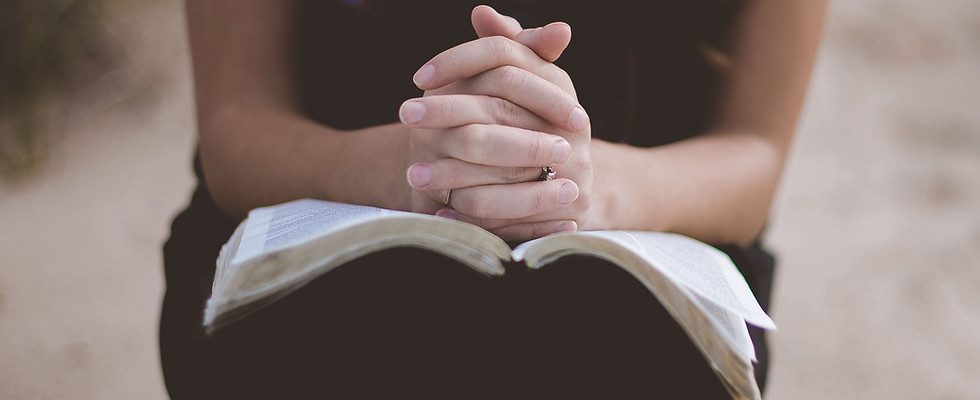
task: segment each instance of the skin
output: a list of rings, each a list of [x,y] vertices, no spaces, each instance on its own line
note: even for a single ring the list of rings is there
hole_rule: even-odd
[[[401,122],[346,132],[314,123],[299,113],[286,58],[290,3],[270,0],[243,3],[232,0],[187,1],[198,110],[200,149],[206,182],[218,205],[229,215],[240,216],[251,208],[301,197],[310,197],[429,213],[475,223],[509,240],[524,240],[560,231],[588,229],[634,229],[678,232],[707,242],[748,244],[758,235],[766,220],[791,141],[819,41],[825,6],[824,0],[792,1],[758,0],[745,3],[734,32],[732,68],[713,123],[703,135],[665,146],[641,148],[592,139],[587,112],[579,105],[571,78],[554,64],[571,37],[570,27],[561,23],[530,30],[486,7],[477,7],[470,18],[480,38],[437,54],[417,71],[414,81],[426,93],[420,98],[407,100],[400,109]],[[550,182],[533,182],[543,165],[555,165],[559,178]],[[448,189],[452,189],[450,207],[442,203]]]
[[[537,54],[535,50],[553,59],[559,55],[570,39],[570,28],[563,24],[552,24],[541,29],[524,32],[517,23],[498,14],[488,7],[474,9],[473,24],[484,38],[454,47],[436,56],[420,69],[413,80],[426,92],[422,98],[409,100],[402,107],[402,121],[413,128],[411,139],[414,160],[438,159],[433,162],[415,163],[409,170],[409,181],[416,190],[412,210],[473,222],[503,237],[526,238],[577,229],[577,221],[566,217],[569,208],[586,205],[585,199],[579,199],[580,188],[591,185],[591,166],[571,169],[572,165],[587,163],[590,138],[588,116],[577,101],[571,81],[564,72]],[[534,182],[544,165],[559,166],[569,171],[552,182]],[[452,143],[458,141],[465,143],[456,153],[433,153],[420,150],[433,143]],[[426,118],[406,120],[406,109],[422,103]],[[417,181],[413,173],[418,166],[431,166],[432,180]],[[446,189],[453,189],[451,208],[443,204]],[[528,47],[506,35],[526,41]],[[466,153],[478,153],[477,160]]]

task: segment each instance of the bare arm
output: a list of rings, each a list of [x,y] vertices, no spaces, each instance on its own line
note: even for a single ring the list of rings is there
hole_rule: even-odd
[[[651,148],[639,148],[593,140],[595,173],[597,225],[585,228],[647,229],[677,232],[714,243],[747,243],[756,237],[764,225],[784,165],[804,96],[818,45],[825,8],[825,0],[790,1],[772,0],[756,0],[747,3],[735,31],[734,65],[716,123],[706,134],[670,145]]]
[[[711,242],[751,242],[764,224],[784,163],[813,62],[823,18],[824,0],[793,2],[758,0],[748,4],[736,31],[735,65],[716,125],[703,135],[667,146],[645,149],[594,140],[581,151],[592,160],[578,164],[596,179],[586,179],[586,193],[570,206],[517,221],[485,219],[476,222],[501,226],[517,223],[553,220],[579,220],[579,229],[636,229],[674,231]],[[229,213],[240,214],[254,206],[307,196],[400,209],[410,208],[410,190],[403,176],[408,163],[408,128],[400,124],[371,128],[352,134],[316,125],[296,113],[285,53],[290,11],[282,2],[250,2],[246,4],[225,0],[188,4],[197,83],[202,156],[207,181],[219,204]],[[247,45],[227,46],[247,36]],[[575,169],[564,165],[559,171],[568,171],[573,178]],[[513,197],[512,204],[528,203]]]
[[[410,189],[403,174],[408,165],[408,129],[397,123],[353,132],[341,131],[312,122],[298,112],[288,53],[292,3],[287,1],[265,0],[243,2],[232,0],[211,0],[207,1],[186,1],[196,90],[200,151],[206,182],[217,204],[228,214],[238,216],[255,207],[302,197],[312,197],[398,209],[410,209]]]
[[[531,128],[558,133],[572,143],[572,160],[559,166],[559,177],[570,178],[581,191],[573,203],[560,205],[552,201],[543,201],[535,190],[546,186],[530,183],[524,191],[504,196],[508,209],[519,209],[522,204],[545,205],[537,213],[515,219],[491,205],[468,201],[454,202],[454,217],[497,231],[502,227],[531,227],[516,236],[541,236],[557,226],[554,222],[569,221],[577,224],[577,229],[633,229],[677,232],[713,243],[748,243],[757,236],[765,222],[781,174],[809,78],[823,20],[824,0],[791,1],[757,0],[747,4],[734,33],[736,58],[714,125],[700,136],[669,145],[647,149],[589,139],[589,128],[574,134],[569,129]],[[513,66],[528,68],[566,91],[571,86],[566,77],[502,56],[520,53],[519,49],[501,52],[485,51],[484,57],[464,56],[464,48],[476,42],[449,50],[429,62],[436,65],[437,81],[421,84],[421,89],[430,90],[457,79],[468,80],[468,68],[480,69]],[[522,30],[490,10],[474,10],[474,25],[481,36],[500,35],[516,40],[542,54],[540,45],[517,39]],[[495,94],[520,103],[511,93],[534,93],[531,99],[558,99],[547,86],[527,85]],[[497,48],[514,47],[516,42],[499,42]],[[511,79],[526,84],[534,79]],[[560,121],[547,118],[559,127]]]

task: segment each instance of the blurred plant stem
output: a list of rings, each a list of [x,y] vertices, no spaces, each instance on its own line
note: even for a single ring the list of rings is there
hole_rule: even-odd
[[[38,169],[47,158],[51,141],[58,139],[49,131],[60,116],[52,114],[48,107],[53,100],[70,93],[73,88],[112,68],[120,62],[118,52],[114,50],[104,22],[103,10],[108,6],[129,3],[125,1],[99,0],[3,0],[0,4],[0,178],[10,180],[26,178]]]

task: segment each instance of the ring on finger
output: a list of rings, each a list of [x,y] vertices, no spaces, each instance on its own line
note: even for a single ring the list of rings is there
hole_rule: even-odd
[[[545,166],[547,167],[542,167],[542,171],[536,181],[551,181],[555,178],[557,173],[554,168],[550,166]],[[448,194],[447,197],[448,200]]]
[[[451,202],[451,193],[452,189],[449,189],[445,191],[445,195],[442,202],[445,205],[451,207],[450,200]]]

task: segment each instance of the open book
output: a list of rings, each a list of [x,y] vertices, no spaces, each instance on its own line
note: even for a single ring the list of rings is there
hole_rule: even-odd
[[[539,268],[560,257],[572,254],[585,254],[609,260],[632,274],[650,290],[689,336],[736,399],[760,399],[752,364],[756,357],[745,322],[767,329],[775,328],[774,323],[761,308],[743,278],[726,254],[704,243],[677,234],[625,231],[597,231],[557,234],[524,243],[513,249],[498,237],[474,225],[433,216],[315,200],[304,199],[252,210],[223,247],[218,259],[212,296],[207,303],[204,324],[210,332],[286,295],[297,288],[332,269],[366,254],[393,247],[414,246],[444,254],[484,274],[504,275],[503,261],[523,262],[530,268]]]

